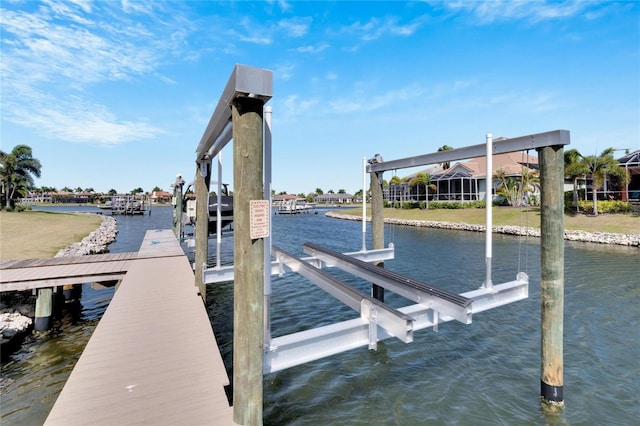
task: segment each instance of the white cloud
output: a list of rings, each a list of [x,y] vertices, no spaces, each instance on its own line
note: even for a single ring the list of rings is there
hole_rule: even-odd
[[[32,11],[15,8],[2,10],[2,65],[0,69],[2,80],[3,119],[34,129],[45,137],[54,137],[69,141],[111,144],[150,137],[162,133],[160,129],[140,121],[119,119],[103,105],[87,100],[87,91],[94,84],[111,81],[136,79],[148,75],[158,76],[157,69],[165,56],[176,52],[178,45],[183,47],[188,32],[183,24],[173,25],[181,19],[178,13],[170,13],[171,22],[165,20],[152,31],[145,20],[130,21],[120,10],[112,8],[118,4],[106,2],[97,4],[101,9],[88,2],[47,0]],[[129,12],[152,14],[153,3],[129,3],[125,1],[122,6]],[[169,84],[173,83],[169,78],[159,76],[160,80]]]
[[[111,113],[102,105],[91,103],[83,98],[74,96],[63,99],[54,97],[41,93],[31,93],[30,100],[32,109],[21,108],[12,101],[5,102],[5,115],[11,122],[33,129],[43,136],[73,142],[113,145],[136,140],[150,138],[165,132],[160,129],[143,121],[130,121],[120,120]]]
[[[286,32],[293,37],[301,37],[306,35],[309,31],[310,26],[312,19],[310,18],[295,18],[293,19],[283,20],[278,23],[278,27],[282,29]]]
[[[367,23],[356,22],[347,27],[343,28],[343,32],[354,33],[362,40],[367,41],[375,40],[388,35],[397,36],[409,36],[415,33],[426,21],[425,17],[421,16],[406,24],[399,24],[399,19],[395,17],[375,18],[371,18]]]
[[[292,50],[302,53],[317,54],[329,48],[329,44],[323,42],[316,45],[312,45],[302,46]]]
[[[408,100],[420,97],[424,94],[424,89],[417,85],[411,85],[409,86],[389,91],[379,94],[373,94],[373,91],[360,87],[356,89],[354,93],[349,96],[338,99],[329,103],[332,112],[338,114],[362,112],[378,110],[404,102]]]
[[[522,0],[518,1],[504,0],[494,0],[492,1],[472,1],[438,2],[434,4],[453,11],[465,11],[473,13],[479,20],[478,23],[483,24],[488,24],[497,21],[505,20],[522,19],[534,22],[571,17],[578,15],[591,6],[592,2],[574,1],[549,2],[537,0]]]
[[[293,79],[295,66],[291,64],[284,64],[286,65],[281,65],[276,67],[274,71],[274,77],[275,77],[284,81],[289,81],[292,77]]]

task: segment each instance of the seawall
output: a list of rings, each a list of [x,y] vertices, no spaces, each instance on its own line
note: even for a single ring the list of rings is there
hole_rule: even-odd
[[[574,230],[565,230],[564,235],[565,240],[594,243],[603,244],[613,244],[618,245],[640,247],[640,234],[627,234],[598,232],[592,233],[584,231]],[[474,224],[418,220],[410,220],[391,218],[385,218],[383,223],[409,226],[480,232],[485,232],[487,226]],[[506,226],[498,225],[492,227],[492,231],[496,233],[520,236],[540,237],[540,229],[536,228],[515,226]],[[325,216],[340,219],[362,221],[362,216],[341,214],[333,211],[328,211]],[[368,216],[366,220],[370,221],[372,217]]]

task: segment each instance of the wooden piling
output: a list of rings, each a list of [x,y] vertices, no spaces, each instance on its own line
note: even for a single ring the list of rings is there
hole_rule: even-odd
[[[203,269],[206,267],[208,254],[208,242],[209,210],[208,206],[209,202],[209,189],[211,177],[211,160],[202,160],[204,163],[197,163],[195,178],[196,208],[195,252],[194,259],[194,263],[195,283],[201,296],[206,304],[206,285],[203,278]]]
[[[182,224],[183,202],[183,189],[184,181],[181,175],[178,175],[174,184],[174,191],[173,195],[175,202],[173,206],[173,231],[177,239],[182,237]]]
[[[232,103],[234,174],[234,193],[233,202],[235,229],[234,236],[234,307],[233,392],[234,422],[243,425],[261,425],[263,412],[263,354],[264,292],[263,284],[264,268],[264,245],[262,239],[251,240],[250,200],[263,200],[263,101],[257,98],[237,97]]]
[[[564,194],[563,190],[564,176],[564,155],[562,146],[552,146],[539,149],[541,193],[541,398],[544,403],[563,405],[563,319],[564,297],[564,228],[563,224],[564,206]]]
[[[384,249],[384,208],[382,182],[382,172],[370,172],[370,179],[371,200],[372,222],[372,250]],[[372,297],[384,302],[384,288],[373,283],[372,288]],[[384,261],[379,261],[372,263],[377,266],[384,267]],[[364,199],[366,203],[366,195]]]
[[[35,311],[34,327],[34,331],[46,331],[52,328],[53,321],[52,323],[53,301],[53,288],[41,288],[37,290],[37,295]]]

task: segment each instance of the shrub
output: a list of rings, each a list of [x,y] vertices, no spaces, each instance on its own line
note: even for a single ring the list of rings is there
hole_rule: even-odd
[[[602,201],[597,201],[598,214],[599,213],[605,214],[610,213],[628,213],[632,211],[633,207],[630,203],[622,201],[616,200],[604,200]],[[593,202],[588,200],[580,200],[578,204],[580,209],[583,212],[587,214],[593,214]]]

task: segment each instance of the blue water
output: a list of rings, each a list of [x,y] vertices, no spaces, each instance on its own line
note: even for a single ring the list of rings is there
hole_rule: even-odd
[[[640,251],[636,248],[565,242],[564,382],[565,408],[555,413],[544,410],[539,401],[540,375],[540,240],[494,235],[493,258],[493,282],[513,281],[519,265],[530,275],[529,299],[475,315],[471,326],[453,322],[440,325],[438,332],[419,330],[410,345],[393,339],[379,343],[377,352],[362,348],[264,376],[264,423],[271,425],[347,425],[500,424],[634,425],[640,416]],[[113,292],[84,287],[81,318],[47,339],[32,339],[2,367],[2,424],[42,424]],[[395,243],[396,259],[385,262],[385,267],[425,282],[457,292],[472,290],[482,285],[484,270],[484,235],[473,233],[386,225],[386,241]],[[297,275],[289,274],[272,279],[272,333],[273,337],[354,317],[356,313]],[[319,214],[273,216],[273,243],[294,254],[303,255],[302,244],[308,240],[341,251],[358,251],[362,243],[362,223],[326,218],[321,210]],[[232,282],[208,286],[207,306],[226,365],[230,368],[232,353]],[[110,248],[111,252],[137,250],[146,229],[170,228],[172,210],[160,207],[146,217],[118,217],[119,238]],[[232,233],[222,236],[222,261],[227,264],[232,253]],[[396,307],[410,303],[387,292],[387,301]],[[366,291],[369,285],[348,277],[349,282]],[[210,241],[210,262],[215,262],[215,238]]]

